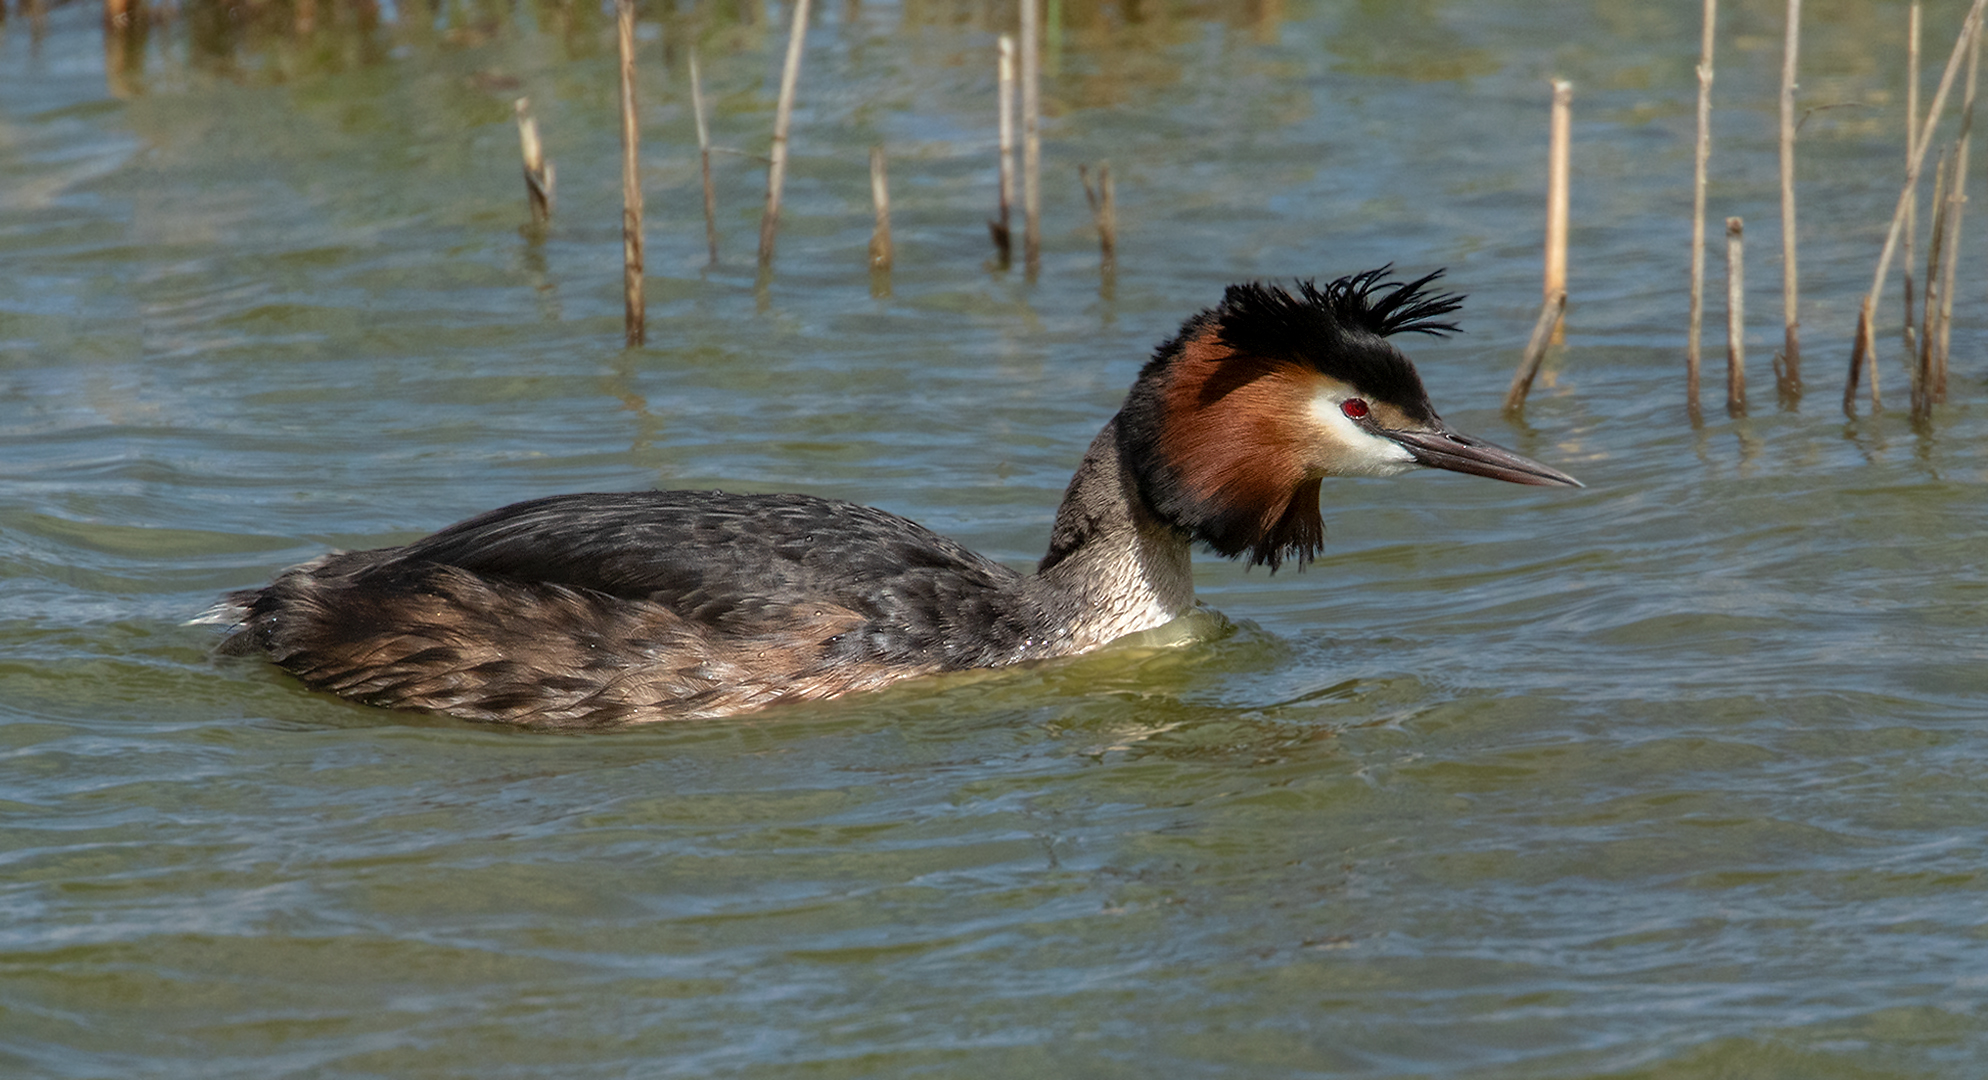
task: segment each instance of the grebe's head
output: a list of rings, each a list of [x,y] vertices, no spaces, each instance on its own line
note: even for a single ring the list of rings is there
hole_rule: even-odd
[[[1440,335],[1457,329],[1441,318],[1459,308],[1462,297],[1426,291],[1441,271],[1404,283],[1389,280],[1388,267],[1325,283],[1300,282],[1294,292],[1261,284],[1231,286],[1219,306],[1191,317],[1141,371],[1118,418],[1120,448],[1150,506],[1220,554],[1278,567],[1286,557],[1304,563],[1321,549],[1320,480],[1332,475],[1391,475],[1421,465],[1527,484],[1582,486],[1571,476],[1448,427],[1433,409],[1414,366],[1387,338],[1406,332]]]

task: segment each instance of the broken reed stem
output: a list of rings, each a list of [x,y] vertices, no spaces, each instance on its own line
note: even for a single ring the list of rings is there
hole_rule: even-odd
[[[1784,399],[1797,399],[1801,392],[1798,298],[1798,277],[1796,207],[1794,180],[1796,125],[1795,106],[1797,62],[1800,28],[1801,0],[1788,0],[1787,7],[1780,106],[1780,168],[1783,263],[1784,341],[1781,359],[1777,367],[1777,394]],[[1740,409],[1744,410],[1742,382]]]
[[[795,0],[792,25],[783,69],[770,154],[767,197],[762,219],[758,255],[759,264],[762,269],[770,267],[774,256],[776,235],[788,153],[788,141],[793,105],[802,57],[810,0]]]
[[[635,93],[634,0],[616,0],[617,32],[619,52],[622,158],[625,328],[625,341],[630,347],[644,344],[646,336],[644,296],[643,198],[639,180],[639,134]]]
[[[1541,365],[1555,328],[1563,318],[1568,298],[1565,290],[1561,289],[1551,294],[1544,300],[1528,343],[1503,404],[1504,412],[1514,415],[1522,411],[1531,386]]]
[[[1946,263],[1943,273],[1944,287],[1939,320],[1939,334],[1932,357],[1926,390],[1928,407],[1946,400],[1948,357],[1961,225],[1966,198],[1972,119],[1978,81],[1980,50],[1984,27],[1977,23],[1969,53],[1969,65],[1953,174],[1949,187],[1947,212]]]
[[[1863,349],[1871,332],[1870,315],[1876,306],[1902,231],[1905,208],[1917,183],[1925,154],[1930,145],[1932,133],[1959,70],[1959,64],[1979,23],[1988,0],[1973,0],[1923,125],[1912,139],[1913,151],[1908,163],[1907,177],[1891,222],[1870,291],[1863,305],[1865,313],[1861,318],[1858,343],[1853,348],[1853,354],[1861,349],[1868,354],[1865,358],[1870,367],[1875,409],[1877,381],[1874,348]],[[1846,385],[1845,412],[1854,417],[1854,371]]]
[[[998,219],[989,223],[990,234],[997,250],[999,264],[1003,269],[1011,264],[1012,238],[1010,223],[1015,178],[1014,169],[1015,122],[1014,117],[1015,71],[1015,43],[1012,35],[1003,34],[998,38],[997,81],[999,148],[999,176]]]
[[[870,149],[870,179],[875,211],[875,224],[869,246],[869,263],[872,271],[888,272],[894,264],[894,250],[891,233],[887,169],[884,147],[877,145]]]
[[[719,260],[718,246],[719,238],[715,222],[716,200],[711,166],[712,154],[705,106],[701,88],[701,73],[696,49],[692,47],[689,54],[689,65],[693,110],[700,154],[700,164],[709,264],[715,266]]]
[[[1918,200],[1916,185],[1908,193],[1902,242],[1904,316],[1902,336],[1905,354],[1912,357],[1917,353],[1915,324],[1913,319],[1915,288],[1913,269]],[[1906,161],[1909,170],[1919,118],[1921,2],[1913,0],[1908,15]]]
[[[1108,162],[1101,162],[1097,171],[1097,181],[1094,187],[1089,169],[1085,165],[1079,164],[1080,179],[1099,234],[1102,264],[1109,269],[1115,264],[1116,230],[1114,189]]]
[[[552,163],[545,159],[536,121],[530,112],[529,98],[519,97],[514,105],[521,144],[522,165],[533,225],[541,230],[548,225],[555,205],[555,171]]]
[[[1697,133],[1694,179],[1694,204],[1691,261],[1686,386],[1688,407],[1695,416],[1699,407],[1704,272],[1705,268],[1705,213],[1710,146],[1711,89],[1713,85],[1717,0],[1704,0],[1701,57],[1697,70],[1699,90],[1697,112]]]
[[[1553,80],[1549,160],[1549,182],[1543,296],[1549,297],[1566,289],[1569,187],[1569,154],[1572,84],[1565,80]],[[1562,340],[1564,324],[1556,323],[1553,334],[1555,342]]]
[[[1727,410],[1729,415],[1737,417],[1746,413],[1745,350],[1743,219],[1729,216],[1726,220],[1727,252]]]
[[[1040,108],[1040,0],[1022,0],[1020,6],[1023,155],[1024,260],[1026,273],[1032,278],[1040,269],[1040,149],[1039,128]]]

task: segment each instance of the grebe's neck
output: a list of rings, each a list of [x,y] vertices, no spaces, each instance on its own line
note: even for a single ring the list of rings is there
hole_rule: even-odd
[[[1035,602],[1061,625],[1060,654],[1087,651],[1130,633],[1161,626],[1188,610],[1193,604],[1190,535],[1159,517],[1143,496],[1121,447],[1116,417],[1095,438],[1072,479],[1057,513],[1048,551],[1026,587]]]

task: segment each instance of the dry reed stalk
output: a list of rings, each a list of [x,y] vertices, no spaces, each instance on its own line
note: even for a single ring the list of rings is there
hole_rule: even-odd
[[[1711,90],[1713,85],[1717,0],[1704,0],[1700,64],[1696,70],[1698,80],[1697,131],[1694,178],[1694,201],[1687,350],[1687,405],[1692,414],[1697,415],[1699,407],[1705,254],[1705,213],[1710,146]]]
[[[1738,217],[1727,217],[1726,222],[1727,250],[1727,410],[1729,415],[1737,417],[1746,413],[1745,350],[1743,220]]]
[[[701,88],[701,74],[697,51],[693,46],[688,55],[694,117],[699,146],[702,187],[709,264],[715,266],[719,260],[719,237],[715,222],[716,210],[715,190],[711,166],[712,154],[705,105]]]
[[[1543,303],[1519,366],[1516,371],[1503,404],[1504,411],[1509,414],[1521,413],[1532,384],[1542,363],[1554,330],[1563,318],[1568,299],[1566,291],[1562,289],[1550,294]]]
[[[1098,167],[1095,187],[1088,169],[1085,165],[1079,164],[1080,179],[1099,234],[1102,264],[1107,268],[1115,266],[1116,228],[1114,189],[1108,162],[1102,162]]]
[[[1982,18],[1984,6],[1988,6],[1988,0],[1973,0],[1920,132],[1913,139],[1914,149],[1908,164],[1907,177],[1891,222],[1870,291],[1866,296],[1858,343],[1853,348],[1853,354],[1861,350],[1869,367],[1876,408],[1877,375],[1874,348],[1863,348],[1870,333],[1870,313],[1876,308],[1903,226],[1905,208],[1917,183],[1925,154],[1930,145],[1933,131],[1959,69],[1959,64]],[[1850,416],[1854,416],[1854,370],[1846,386],[1845,407]]]
[[[130,19],[130,0],[104,0],[103,9],[103,20],[105,28],[113,31],[120,30],[129,25]]]
[[[522,166],[534,226],[541,229],[548,225],[555,205],[555,172],[552,161],[545,159],[535,118],[531,115],[529,98],[519,97],[514,105],[521,145]]]
[[[1926,390],[1928,406],[1943,402],[1946,396],[1949,348],[1961,225],[1966,198],[1973,112],[1978,81],[1980,48],[1984,27],[1977,23],[1969,54],[1969,65],[1952,181],[1949,186],[1947,211],[1946,264],[1942,274],[1945,284],[1938,323],[1939,331],[1928,374],[1929,380]]]
[[[1794,179],[1796,124],[1795,107],[1797,60],[1800,31],[1801,0],[1787,0],[1780,110],[1779,164],[1780,168],[1783,264],[1784,344],[1780,360],[1776,367],[1778,396],[1788,400],[1798,399],[1801,392],[1798,298],[1798,278],[1796,205]]]
[[[1023,151],[1024,258],[1026,274],[1033,277],[1040,269],[1040,145],[1039,130],[1040,108],[1040,67],[1041,33],[1039,13],[1040,0],[1022,0],[1020,8]]]
[[[870,150],[870,179],[875,211],[875,224],[869,246],[869,265],[873,271],[889,272],[894,262],[894,250],[891,233],[887,170],[884,147],[877,145]]]
[[[1904,314],[1902,336],[1905,354],[1910,357],[1917,354],[1915,325],[1913,318],[1915,287],[1913,268],[1914,244],[1917,225],[1917,191],[1915,186],[1908,195],[1902,243]],[[1920,0],[1913,0],[1908,15],[1906,159],[1909,171],[1919,119],[1920,47],[1922,14]]]
[[[639,132],[635,91],[634,0],[616,0],[617,32],[619,54],[622,157],[625,329],[625,342],[631,346],[643,345],[646,337],[644,296],[643,201],[639,178]]]
[[[1572,83],[1564,80],[1553,80],[1549,160],[1549,181],[1543,295],[1548,298],[1566,289],[1569,194],[1569,171]],[[1565,322],[1556,322],[1552,336],[1556,343],[1563,339]]]
[[[1015,121],[1014,117],[1015,75],[1015,43],[1012,35],[1003,34],[998,37],[997,81],[999,148],[999,188],[998,219],[989,223],[990,235],[997,249],[999,264],[1003,269],[1011,264],[1012,238],[1010,223],[1015,178],[1014,165]]]
[[[788,143],[793,105],[802,57],[810,0],[795,0],[792,25],[783,70],[771,147],[766,205],[762,217],[758,255],[760,267],[767,268],[772,263],[788,153]]]

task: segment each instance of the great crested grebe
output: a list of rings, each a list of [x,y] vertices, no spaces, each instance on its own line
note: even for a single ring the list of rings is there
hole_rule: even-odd
[[[476,720],[565,729],[728,715],[783,701],[828,698],[920,675],[1080,654],[1173,619],[1192,607],[1191,544],[1269,567],[1306,562],[1321,550],[1320,481],[1330,475],[1389,475],[1420,465],[1526,484],[1581,486],[1571,476],[1449,428],[1433,409],[1413,364],[1386,338],[1403,332],[1444,333],[1461,297],[1425,291],[1441,271],[1402,284],[1380,269],[1315,286],[1232,285],[1219,305],[1192,317],[1142,368],[1122,408],[1089,446],[1058,508],[1047,552],[1031,575],[989,560],[906,519],[866,506],[797,494],[759,495],[675,491],[566,495],[516,502],[401,547],[330,554],[281,572],[269,585],[232,594],[208,621],[234,623],[223,651],[265,655],[309,686],[372,705],[433,711]]]

